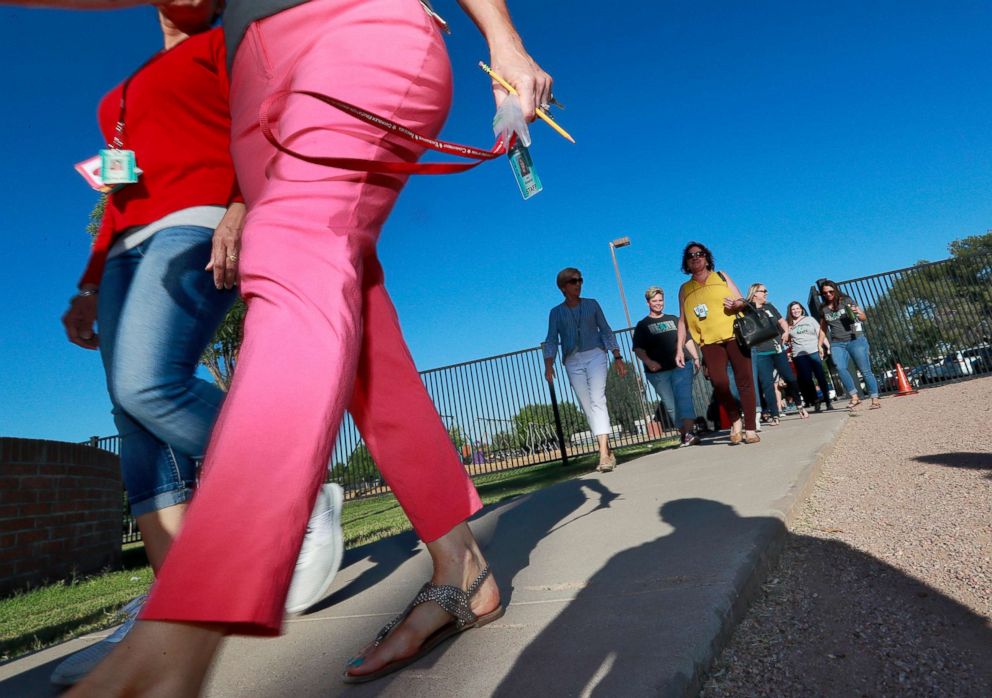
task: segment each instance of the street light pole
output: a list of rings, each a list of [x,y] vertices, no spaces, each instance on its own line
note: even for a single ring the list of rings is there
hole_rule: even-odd
[[[618,248],[629,246],[631,243],[629,237],[625,236],[611,241],[609,244],[613,263],[615,270],[617,280],[621,299],[625,313],[628,328],[632,323],[625,295],[615,250]]]
[[[617,279],[618,286],[623,306],[628,327],[632,326],[631,318],[624,291],[615,250],[623,247],[630,246],[631,242],[629,236],[624,236],[611,241],[609,245]],[[642,382],[635,361],[633,370],[635,381],[637,385],[639,395],[644,397],[642,404],[642,415],[645,433],[647,433],[650,417],[648,413],[647,406],[649,400],[646,390],[646,386]]]

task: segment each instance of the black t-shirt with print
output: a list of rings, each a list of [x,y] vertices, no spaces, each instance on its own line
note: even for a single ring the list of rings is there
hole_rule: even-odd
[[[856,303],[849,297],[845,295],[840,297],[837,311],[833,310],[828,303],[821,305],[820,311],[829,331],[829,337],[830,341],[845,342],[854,340],[859,332],[856,317],[852,317],[853,311],[849,313],[847,309]]]
[[[677,316],[664,313],[661,317],[655,318],[648,316],[642,319],[637,323],[633,336],[633,349],[644,349],[650,359],[659,363],[662,371],[677,368],[675,361],[675,356],[677,345]]]
[[[753,352],[763,353],[772,352],[778,352],[781,348],[780,341],[781,331],[776,336],[755,345],[751,348]],[[777,327],[782,317],[776,307],[770,303],[766,303],[756,311],[759,313],[763,313],[769,317]]]

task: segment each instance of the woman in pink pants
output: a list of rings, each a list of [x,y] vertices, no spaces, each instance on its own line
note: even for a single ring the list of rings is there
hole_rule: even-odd
[[[233,156],[248,212],[240,253],[242,292],[249,306],[238,369],[209,446],[200,488],[134,631],[71,695],[196,695],[225,634],[277,635],[281,627],[284,600],[313,499],[324,476],[332,441],[345,409],[350,410],[380,468],[428,549],[435,565],[431,583],[467,590],[468,614],[433,586],[417,597],[421,602],[390,626],[347,667],[346,680],[366,680],[400,668],[443,635],[487,622],[501,613],[498,588],[465,521],[481,504],[463,469],[406,348],[375,251],[378,234],[406,178],[399,176],[365,174],[311,165],[279,153],[259,133],[259,109],[268,96],[283,90],[310,90],[343,99],[430,136],[439,132],[450,106],[451,78],[447,55],[436,23],[418,0],[229,0],[225,20],[233,62],[231,94]],[[272,119],[281,140],[295,151],[385,161],[414,161],[420,150],[304,96],[294,95],[273,105]],[[528,56],[501,0],[460,0],[489,43],[492,66],[519,91],[525,116],[551,100],[551,78]],[[174,0],[163,9],[178,24],[203,11],[204,0]],[[31,4],[90,7],[141,4],[137,0],[19,0]]]

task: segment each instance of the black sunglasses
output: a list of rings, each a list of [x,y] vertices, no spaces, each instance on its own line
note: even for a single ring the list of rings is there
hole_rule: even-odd
[[[574,278],[568,279],[566,283],[569,284],[579,284],[583,283],[583,279],[581,277],[577,278]]]
[[[686,258],[698,258],[706,256],[704,252],[700,251],[696,251],[694,252],[690,252],[686,253]]]

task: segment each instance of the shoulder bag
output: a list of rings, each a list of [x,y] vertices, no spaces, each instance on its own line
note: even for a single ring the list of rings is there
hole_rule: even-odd
[[[775,337],[781,332],[775,321],[765,313],[760,311],[749,302],[744,300],[747,307],[744,312],[737,314],[733,324],[734,336],[743,351],[747,351],[755,345]]]

